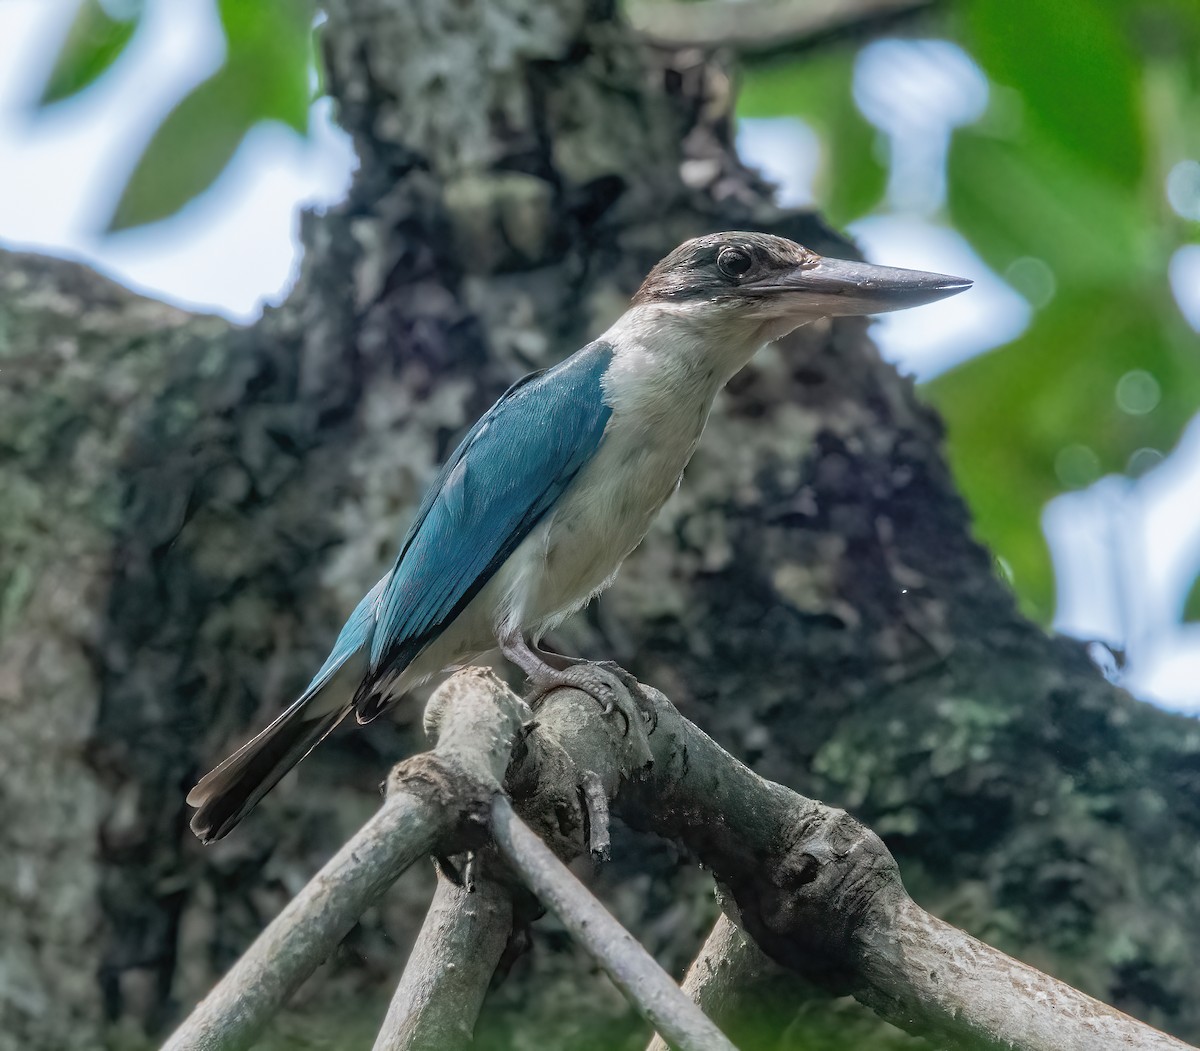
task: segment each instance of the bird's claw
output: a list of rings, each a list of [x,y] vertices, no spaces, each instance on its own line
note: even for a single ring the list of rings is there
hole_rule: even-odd
[[[543,674],[529,677],[533,688],[528,700],[531,707],[535,707],[551,693],[560,688],[575,689],[588,694],[604,709],[610,710],[615,702],[615,692],[611,683],[607,681],[604,675],[597,672],[597,666],[589,663],[578,663],[563,669],[549,669]]]
[[[653,757],[648,738],[656,723],[654,702],[633,676],[611,662],[599,663],[579,662],[567,668],[530,678],[535,690],[528,699],[531,706],[536,706],[550,693],[559,688],[572,688],[586,693],[598,703],[604,718],[619,713],[623,723],[622,738],[632,738],[630,750],[631,773],[652,765]]]
[[[613,661],[597,662],[596,667],[603,669],[616,677],[624,687],[637,705],[640,714],[648,727],[648,734],[652,734],[657,727],[658,716],[655,704],[642,685],[631,673]]]

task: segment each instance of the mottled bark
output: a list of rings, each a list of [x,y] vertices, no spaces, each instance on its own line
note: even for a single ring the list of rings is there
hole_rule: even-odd
[[[639,48],[603,1],[330,0],[325,36],[329,84],[362,161],[349,201],[304,223],[305,263],[296,291],[250,330],[140,300],[69,263],[5,256],[0,271],[0,629],[0,895],[0,1048],[94,1047],[105,1024],[129,1034],[160,1030],[188,1007],[373,808],[387,766],[419,748],[414,709],[321,746],[230,839],[203,851],[188,834],[182,796],[195,777],[281,708],[321,660],[341,618],[383,569],[423,486],[459,434],[515,376],[570,352],[615,316],[647,267],[682,238],[711,228],[766,227],[822,250],[850,251],[811,216],[780,212],[728,147],[729,80],[718,67]],[[852,811],[886,839],[916,900],[936,914],[1142,1019],[1193,1040],[1200,1036],[1199,967],[1200,726],[1134,702],[1095,673],[1080,647],[1025,622],[977,543],[941,453],[939,420],[869,345],[861,321],[814,325],[760,355],[723,396],[683,487],[609,595],[560,633],[559,645],[618,660],[671,695],[690,718],[760,773]],[[484,1004],[480,1042],[564,1047],[644,1045],[646,1032],[545,922],[537,924],[534,946]],[[612,862],[593,880],[624,924],[681,973],[716,913],[704,874],[616,826]],[[306,1028],[377,997],[379,1013],[431,893],[429,877],[402,885],[356,929],[298,1006]],[[807,1005],[805,1026],[832,1010],[844,1043],[877,1024],[858,1010]]]
[[[372,1051],[459,1051],[470,1046],[478,1013],[512,931],[512,900],[510,890],[496,880],[477,874],[471,882],[455,883],[445,876],[440,877],[422,929],[407,960]]]
[[[485,669],[467,669],[446,683],[431,699],[426,714],[426,727],[437,746],[396,765],[388,776],[386,799],[380,809],[295,896],[165,1044],[162,1051],[240,1051],[253,1045],[271,1018],[339,944],[359,917],[419,858],[478,849],[484,845],[493,797],[498,793],[518,735],[531,714],[527,706]]]
[[[0,1048],[65,1048],[79,1034],[81,1047],[94,1046],[105,1012],[97,971],[109,937],[105,924],[106,875],[102,841],[119,842],[124,830],[139,823],[144,802],[134,781],[110,781],[96,763],[95,734],[107,675],[101,642],[110,629],[114,531],[124,514],[123,459],[139,420],[151,409],[166,368],[227,335],[229,327],[143,299],[73,263],[3,252],[0,262]],[[163,893],[178,900],[186,888],[179,881]],[[156,703],[174,706],[179,699],[167,694]],[[153,971],[169,983],[169,971]],[[169,803],[178,821],[178,800]]]

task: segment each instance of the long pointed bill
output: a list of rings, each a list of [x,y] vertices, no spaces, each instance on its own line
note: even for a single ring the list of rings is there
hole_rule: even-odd
[[[806,311],[831,316],[874,314],[922,305],[957,294],[971,287],[972,281],[952,276],[883,266],[863,262],[822,258],[814,265],[801,267],[765,282],[759,287],[762,291],[788,296]]]

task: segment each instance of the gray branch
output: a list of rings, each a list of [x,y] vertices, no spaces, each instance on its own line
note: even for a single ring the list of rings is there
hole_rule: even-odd
[[[913,1032],[923,1023],[927,1033],[940,1035],[958,1047],[1007,1049],[1014,1046],[1033,1051],[1096,1051],[1119,1048],[1123,1051],[1183,1051],[1189,1046],[1009,956],[924,911],[906,896],[880,902],[878,912],[888,920],[876,928],[868,919],[859,936],[863,982],[855,996],[889,1020]]]
[[[744,998],[767,978],[774,979],[781,971],[728,916],[721,913],[699,953],[688,970],[681,988],[711,1020],[727,1029],[726,1023],[739,1013]],[[646,1051],[668,1051],[668,1044],[656,1033]]]
[[[1130,1051],[1181,1051],[1188,1046],[963,933],[920,909],[905,892],[896,863],[877,835],[846,814],[757,776],[679,714],[662,694],[647,688],[657,711],[657,729],[649,738],[654,758],[647,777],[626,777],[614,801],[615,811],[633,826],[673,839],[691,850],[730,895],[742,927],[770,957],[833,994],[850,993],[898,1027],[947,1047],[1033,1051],[1091,1051],[1110,1047]],[[523,759],[510,770],[510,792],[535,785],[535,795],[565,802],[568,793],[551,785],[554,777],[568,776],[574,791],[584,770],[611,771],[627,763],[619,734],[585,696],[560,690],[543,705]],[[564,770],[562,754],[569,752],[576,771]],[[544,757],[549,777],[538,775]],[[515,798],[523,814],[529,804]]]
[[[477,874],[471,891],[440,875],[435,895],[386,1015],[373,1051],[458,1051],[470,1045],[475,1023],[485,995],[512,928],[512,898],[507,889],[486,873]]]
[[[363,912],[415,861],[434,852],[448,854],[484,841],[490,799],[498,790],[519,729],[529,709],[488,671],[470,668],[446,681],[427,705],[426,725],[437,746],[398,765],[388,777],[386,799],[377,814],[335,855],[265,930],[165,1044],[163,1051],[237,1051],[250,1046],[258,1033],[312,971],[328,957]]]
[[[544,700],[530,734],[517,740],[529,709],[488,672],[474,668],[450,678],[427,707],[427,726],[438,745],[394,769],[383,808],[274,921],[165,1046],[170,1051],[244,1049],[292,991],[329,954],[354,921],[413,860],[429,852],[447,854],[484,845],[489,824],[498,849],[529,887],[595,957],[654,1027],[679,1048],[730,1051],[732,1044],[554,855],[574,858],[596,844],[594,821],[606,799],[629,824],[676,840],[711,869],[743,931],[772,959],[802,976],[795,986],[853,995],[895,1025],[947,1047],[1033,1051],[1183,1051],[1187,1046],[986,945],[921,910],[904,891],[895,861],[876,835],[847,815],[757,776],[682,717],[660,692],[645,690],[657,720],[648,738],[638,719],[608,718],[588,695],[561,689]],[[500,903],[489,917],[478,914],[484,899],[442,885],[398,990],[376,1049],[461,1046],[470,1032],[510,919]],[[717,926],[689,975],[688,992],[719,1015],[766,969],[763,957],[726,921]],[[514,812],[513,805],[543,833],[539,838]],[[502,777],[514,803],[500,792]]]
[[[641,1014],[673,1044],[683,1051],[737,1051],[731,1043],[681,990],[651,956],[587,890],[545,844],[514,812],[510,801],[500,794],[493,799],[492,814],[493,835],[499,850],[541,902],[558,917],[581,945],[592,955]]]
[[[929,10],[937,0],[693,0],[636,0],[627,4],[627,17],[635,29],[652,42],[667,47],[727,48],[745,54],[773,52],[801,47],[834,35]]]

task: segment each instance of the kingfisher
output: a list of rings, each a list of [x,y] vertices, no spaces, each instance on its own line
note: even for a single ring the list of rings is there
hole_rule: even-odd
[[[224,837],[294,765],[350,715],[368,723],[429,678],[498,650],[526,676],[536,696],[565,685],[580,688],[611,710],[625,677],[614,683],[614,666],[560,655],[540,646],[547,633],[609,586],[677,485],[699,442],[716,394],[762,347],[807,323],[826,317],[872,314],[926,304],[966,290],[972,282],[949,276],[824,257],[788,239],[758,232],[724,232],[687,240],[653,267],[627,309],[605,333],[556,365],[517,380],[473,426],[438,472],[404,537],[394,564],[352,611],[324,663],[300,696],[267,727],[203,778],[188,795],[192,829],[205,843]]]

